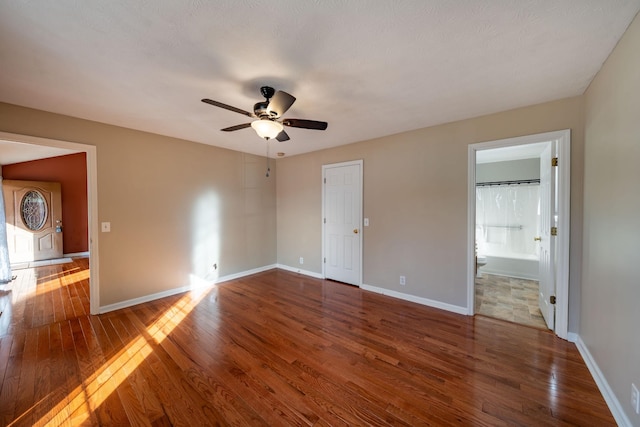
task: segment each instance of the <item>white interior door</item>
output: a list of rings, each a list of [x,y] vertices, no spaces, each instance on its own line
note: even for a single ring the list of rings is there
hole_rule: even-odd
[[[361,270],[361,227],[362,179],[362,162],[351,162],[346,164],[330,165],[323,167],[324,204],[323,209],[324,215],[324,252],[323,256],[324,264],[324,276],[329,279],[359,286]]]
[[[539,307],[549,329],[555,330],[555,305],[551,303],[551,297],[555,297],[555,274],[554,276],[555,244],[551,232],[551,228],[555,226],[555,171],[551,164],[554,151],[555,142],[550,142],[541,155],[540,160],[540,231],[539,242],[540,250],[539,273]]]
[[[63,253],[61,191],[61,183],[53,182],[21,181],[15,180],[3,180],[3,189],[5,204],[7,231],[7,235],[10,263],[16,263],[61,258]]]

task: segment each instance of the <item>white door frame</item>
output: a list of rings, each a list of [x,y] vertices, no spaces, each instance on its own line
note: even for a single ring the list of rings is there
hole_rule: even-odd
[[[468,284],[467,307],[469,316],[475,314],[475,297],[474,293],[475,281],[475,257],[476,175],[476,152],[482,150],[553,141],[557,141],[557,152],[560,166],[558,170],[557,189],[558,234],[556,239],[556,311],[555,334],[561,338],[568,339],[569,276],[570,213],[570,129],[505,139],[473,144],[468,145],[468,205],[467,280]]]
[[[99,278],[98,235],[97,180],[97,150],[95,146],[60,140],[36,137],[26,135],[0,132],[0,140],[4,140],[17,143],[59,148],[68,149],[77,152],[86,152],[87,183],[88,213],[88,231],[90,274],[89,284],[90,288],[90,314],[99,314],[100,303],[99,296]]]
[[[359,274],[357,286],[361,288],[363,281],[363,235],[362,228],[363,206],[363,159],[358,160],[322,165],[322,179],[321,184],[322,192],[322,213],[321,217],[322,225],[322,243],[321,248],[322,278],[326,278],[324,256],[325,258],[325,226],[324,222],[325,214],[325,190],[324,181],[326,177],[326,170],[330,168],[358,165],[360,166],[360,178],[359,176],[360,186],[359,190],[360,194],[360,209],[359,228],[360,232],[358,238],[360,249],[360,256],[358,261],[359,265]]]

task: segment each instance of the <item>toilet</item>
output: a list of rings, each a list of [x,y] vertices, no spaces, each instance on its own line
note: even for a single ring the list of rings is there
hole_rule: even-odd
[[[476,256],[476,277],[482,277],[482,274],[480,270],[480,267],[482,267],[487,264],[487,260],[485,256]]]

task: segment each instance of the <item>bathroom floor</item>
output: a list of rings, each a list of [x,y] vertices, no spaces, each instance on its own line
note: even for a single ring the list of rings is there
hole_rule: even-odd
[[[538,281],[499,276],[488,274],[482,274],[482,277],[476,277],[475,286],[475,313],[543,329],[548,329],[538,306]]]

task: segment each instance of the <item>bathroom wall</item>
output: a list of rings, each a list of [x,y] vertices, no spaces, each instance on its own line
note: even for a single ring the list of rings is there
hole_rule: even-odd
[[[531,159],[525,159],[486,163],[478,163],[476,166],[476,183],[503,181],[538,179],[540,178],[540,162],[538,157]]]

